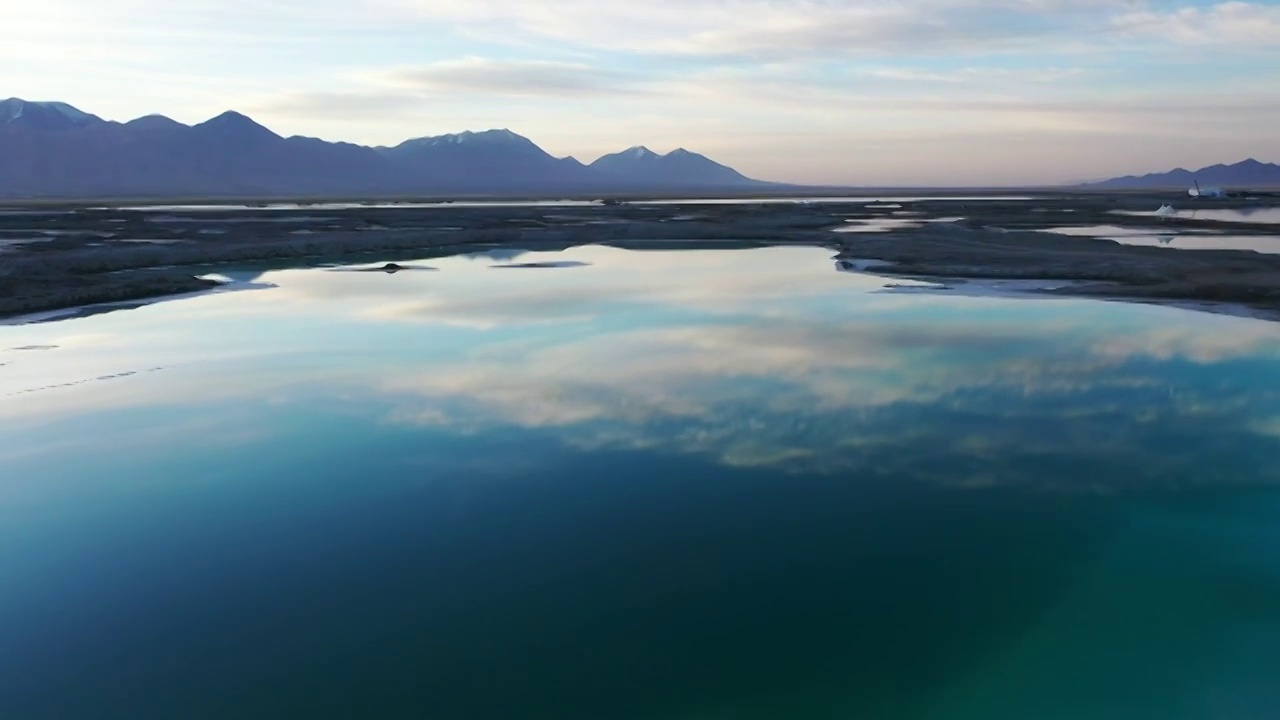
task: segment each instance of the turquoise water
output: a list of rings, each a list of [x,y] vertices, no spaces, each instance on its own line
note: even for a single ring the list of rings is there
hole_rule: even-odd
[[[40,325],[0,327],[0,718],[593,718],[701,720],[776,718],[1272,718],[1280,699],[1280,324],[1154,306],[901,292],[877,278],[835,271],[828,251],[799,248],[639,253],[590,246],[565,252],[422,260],[438,272],[360,273],[311,270],[227,273],[255,287]],[[559,263],[562,267],[491,269],[492,264]]]

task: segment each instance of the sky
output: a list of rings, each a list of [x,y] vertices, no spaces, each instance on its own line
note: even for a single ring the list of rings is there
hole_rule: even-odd
[[[1010,185],[1077,181],[1243,160],[1280,160],[1280,0],[507,0],[3,0],[5,42],[0,43],[0,97],[64,101],[113,121],[160,113],[191,124],[233,108],[280,132],[376,145],[469,129],[510,128],[557,155],[587,160],[641,143],[661,153],[681,146],[710,156],[756,178],[799,183],[855,185]]]

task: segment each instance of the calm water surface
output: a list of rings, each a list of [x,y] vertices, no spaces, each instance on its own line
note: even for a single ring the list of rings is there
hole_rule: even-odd
[[[820,204],[858,202],[889,203],[914,202],[988,202],[1031,201],[1037,198],[1029,196],[974,196],[952,195],[890,196],[864,195],[844,196],[753,198],[736,198],[718,199],[712,198],[641,200],[628,202],[635,205],[678,205],[691,204],[714,205],[766,204]]]
[[[1141,228],[1100,225],[1096,226],[1068,226],[1045,229],[1045,232],[1080,237],[1099,237],[1113,240],[1122,244],[1167,247],[1175,249],[1219,249],[1252,250],[1256,252],[1273,254],[1280,253],[1280,236],[1266,235],[1231,235],[1202,231],[1188,231],[1175,225],[1159,228]]]
[[[171,205],[127,206],[129,210],[145,212],[198,212],[203,214],[251,210],[292,211],[304,210],[321,211],[344,210],[364,208],[386,209],[390,208],[417,209],[469,207],[480,208],[542,207],[555,208],[569,208],[602,206],[601,201],[581,200],[461,200],[443,202],[291,203],[276,203],[256,205],[231,204],[205,205]],[[865,195],[811,197],[686,198],[660,199],[627,201],[633,205],[713,205],[841,203],[861,201],[892,202],[937,201],[1029,201],[1036,198],[1025,196],[981,196],[939,195],[896,197]],[[57,214],[40,211],[0,211],[0,214]]]
[[[204,214],[251,210],[272,211],[329,211],[367,208],[382,209],[421,209],[467,207],[474,208],[555,207],[587,207],[598,206],[602,203],[594,201],[560,200],[469,200],[453,201],[436,202],[383,202],[289,203],[276,203],[252,205],[236,204],[216,204],[212,205],[190,204],[138,206],[124,206],[120,209],[142,212],[196,212]]]
[[[807,248],[639,253],[592,247],[513,260],[585,265],[493,270],[513,255],[423,260],[438,272],[358,273],[317,270],[228,273],[266,288],[210,295],[42,325],[0,327],[0,718],[515,718],[675,720],[834,718],[1274,718],[1280,697],[1280,325],[1150,306],[901,293],[875,278],[835,272],[828,252]]]
[[[1272,207],[1240,208],[1215,208],[1193,207],[1191,208],[1179,208],[1174,218],[1209,220],[1224,222],[1280,224],[1280,208]],[[1118,214],[1136,216],[1157,216],[1156,211],[1112,211]]]

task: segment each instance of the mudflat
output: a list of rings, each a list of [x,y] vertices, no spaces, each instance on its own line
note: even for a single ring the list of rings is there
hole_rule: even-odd
[[[691,200],[590,203],[376,203],[141,207],[94,204],[11,204],[0,207],[0,316],[8,317],[97,303],[136,300],[215,287],[219,282],[206,276],[221,267],[246,264],[299,265],[405,260],[485,248],[547,250],[594,243],[630,248],[743,246],[795,244],[831,247],[840,266],[889,275],[956,280],[1055,280],[1048,292],[1148,301],[1185,301],[1246,307],[1280,318],[1280,255],[1233,247],[1227,238],[1270,239],[1280,235],[1280,225],[1269,221],[1280,200],[1270,196],[1201,202],[1173,193],[1114,194],[1054,192],[994,194],[868,194],[813,202],[783,198],[711,202]],[[1159,235],[1169,246],[1128,244],[1088,234],[1098,225],[1119,233]],[[1176,204],[1178,216],[1161,218],[1152,211],[1164,204]],[[1180,237],[1196,237],[1198,249],[1178,249]],[[1240,211],[1229,220],[1220,212],[1199,214],[1198,209]]]

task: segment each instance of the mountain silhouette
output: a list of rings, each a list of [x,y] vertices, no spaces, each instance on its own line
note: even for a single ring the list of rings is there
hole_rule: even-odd
[[[370,147],[305,137],[283,137],[239,112],[229,111],[190,127],[161,115],[150,115],[123,123],[108,121],[61,102],[31,102],[15,98],[0,102],[0,197],[189,197],[458,194],[507,194],[664,192],[694,189],[739,189],[767,185],[694,153],[682,150],[664,155],[629,157],[630,151],[604,157],[588,166],[573,158],[555,158],[526,137],[505,129],[416,138],[392,147]]]
[[[1165,189],[1170,188],[1189,189],[1197,183],[1203,187],[1220,187],[1236,189],[1244,189],[1280,186],[1280,165],[1263,162],[1250,158],[1234,164],[1217,164],[1193,171],[1181,168],[1162,173],[1155,173],[1139,176],[1125,176],[1088,184],[1081,187],[1103,189]]]
[[[637,146],[622,152],[604,156],[590,164],[590,168],[617,178],[660,183],[670,178],[680,178],[683,183],[692,186],[717,186],[721,187],[752,183],[752,181],[731,168],[713,161],[706,157],[681,148],[664,155],[660,155],[642,146]]]
[[[392,148],[378,148],[378,152],[412,176],[416,184],[430,190],[451,190],[457,192],[504,192],[539,187],[550,189],[589,186],[595,179],[582,164],[571,158],[559,159],[549,154],[530,140],[507,129],[495,129],[412,139]]]
[[[57,102],[33,102],[15,98],[0,101],[0,125],[39,131],[64,131],[83,127],[102,122],[101,118],[83,112],[65,103]]]

